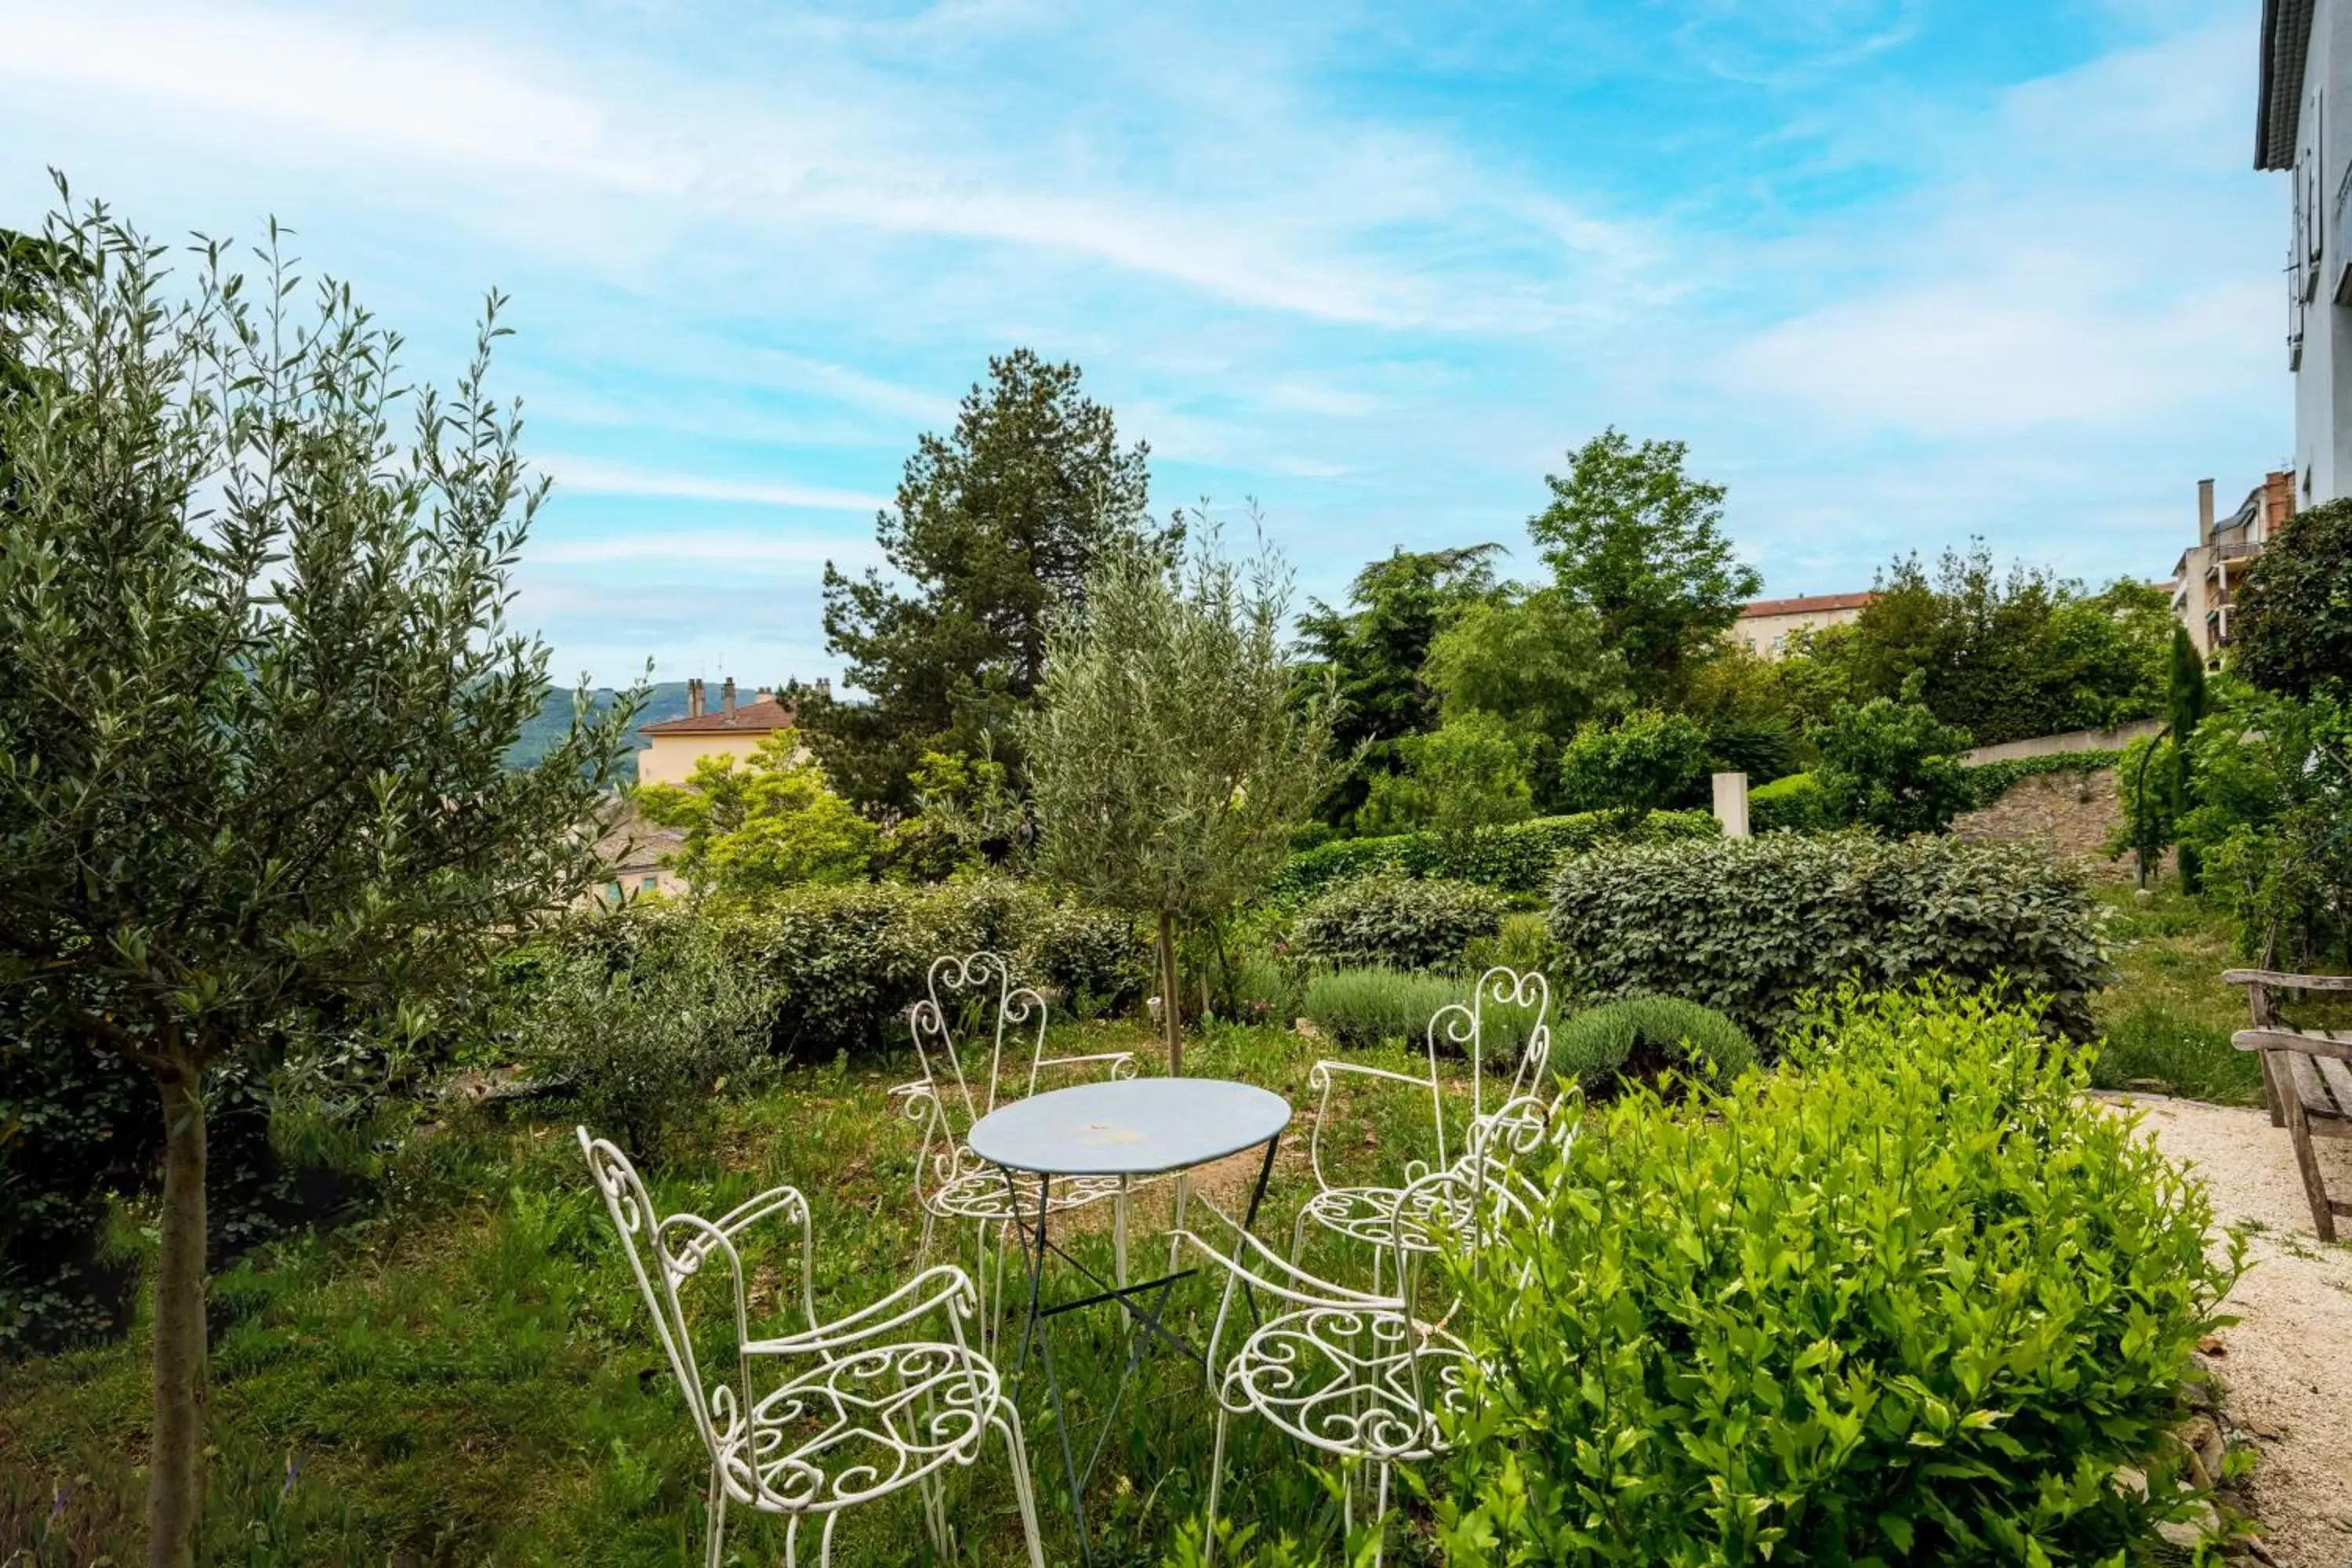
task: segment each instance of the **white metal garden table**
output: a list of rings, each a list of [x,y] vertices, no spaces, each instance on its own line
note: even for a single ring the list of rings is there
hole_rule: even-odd
[[[1092,1563],[1082,1495],[1145,1342],[1139,1336],[1132,1345],[1103,1428],[1083,1473],[1076,1463],[1045,1324],[1049,1319],[1086,1308],[1117,1302],[1143,1331],[1206,1365],[1205,1352],[1174,1334],[1160,1321],[1170,1288],[1196,1270],[1174,1268],[1153,1279],[1129,1284],[1124,1279],[1124,1205],[1120,1205],[1120,1281],[1107,1282],[1049,1237],[1052,1183],[1057,1178],[1117,1178],[1123,1182],[1174,1174],[1175,1226],[1181,1228],[1188,1172],[1263,1144],[1265,1152],[1243,1223],[1244,1231],[1255,1222],[1292,1108],[1280,1096],[1252,1085],[1215,1079],[1163,1077],[1091,1083],[1043,1093],[1000,1107],[972,1124],[967,1140],[971,1152],[1004,1171],[1020,1220],[1030,1272],[1029,1305],[1022,1339],[1021,1363],[1025,1366],[1031,1338],[1035,1337],[1045,1368],[1084,1558]],[[1043,1267],[1050,1249],[1097,1287],[1094,1292],[1072,1300],[1043,1305]],[[1014,1172],[1037,1177],[1034,1231]]]

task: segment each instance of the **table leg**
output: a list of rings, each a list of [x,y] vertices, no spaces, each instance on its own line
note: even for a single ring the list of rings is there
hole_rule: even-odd
[[[1278,1130],[1267,1142],[1260,1170],[1243,1222],[1243,1232],[1254,1235],[1255,1221],[1269,1184],[1280,1141]],[[1253,1290],[1244,1286],[1244,1293],[1255,1329],[1261,1322]]]

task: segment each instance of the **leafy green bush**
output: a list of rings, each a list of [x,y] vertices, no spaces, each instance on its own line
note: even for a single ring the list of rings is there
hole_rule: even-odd
[[[1605,843],[1667,841],[1719,835],[1719,825],[1708,811],[1654,812],[1643,816],[1611,811],[1548,817],[1486,830],[1451,841],[1431,833],[1339,839],[1291,855],[1271,887],[1274,897],[1292,897],[1377,870],[1391,870],[1416,877],[1450,877],[1511,892],[1543,891],[1559,860]]]
[[[1378,968],[1360,968],[1317,975],[1307,985],[1304,1015],[1329,1037],[1345,1047],[1363,1047],[1397,1040],[1418,1047],[1425,1040],[1429,1020],[1444,1007],[1469,1000],[1475,976],[1441,976]],[[1486,1060],[1502,1063],[1516,1062],[1535,1026],[1536,1010],[1489,1002],[1481,1008],[1481,1049]],[[1441,1050],[1454,1049],[1449,1041],[1440,1039]]]
[[[723,1087],[748,1088],[769,1059],[765,1049],[767,998],[758,980],[726,952],[721,932],[703,921],[635,923],[626,940],[603,952],[577,948],[559,954],[535,976],[516,1013],[515,1037],[520,1059],[537,1077],[570,1086],[580,1117],[594,1131],[642,1153],[656,1153],[675,1130],[701,1124]]]
[[[1814,773],[1832,823],[1860,826],[1895,835],[1944,831],[1957,813],[1974,802],[1959,756],[1971,745],[1968,732],[1942,723],[1919,698],[1924,676],[1916,672],[1906,681],[1901,700],[1881,697],[1858,705],[1840,704],[1816,739],[1822,759]]]
[[[1553,943],[1544,916],[1536,911],[1517,911],[1507,914],[1492,939],[1475,939],[1465,950],[1463,968],[1469,973],[1480,973],[1497,965],[1519,972],[1548,972],[1552,965]]]
[[[1687,1068],[1695,1065],[1710,1075],[1728,1079],[1746,1069],[1756,1058],[1754,1044],[1729,1018],[1707,1007],[1673,997],[1636,996],[1583,1010],[1554,1030],[1550,1064],[1553,1072],[1590,1089],[1615,1078],[1640,1047],[1645,1054]]]
[[[1711,721],[1707,727],[1706,765],[1711,771],[1740,772],[1759,787],[1793,773],[1799,769],[1798,738],[1790,724],[1780,715],[1743,716],[1724,713]]]
[[[1707,732],[1685,713],[1651,710],[1633,714],[1612,728],[1591,723],[1581,726],[1560,752],[1558,764],[1559,799],[1572,810],[1652,810],[1690,806],[1702,795],[1709,742]]]
[[[1499,895],[1475,884],[1442,879],[1412,879],[1386,871],[1343,883],[1318,895],[1300,909],[1293,924],[1291,952],[1299,961],[1339,967],[1383,966],[1413,972],[1458,965],[1472,939],[1493,936],[1500,926],[1505,909]]]
[[[2202,1503],[2173,1485],[2191,1356],[2241,1266],[2207,1256],[2208,1200],[2123,1120],[2085,1102],[2083,1058],[2046,1049],[2031,1014],[1945,991],[1841,995],[1798,1031],[1783,1068],[1673,1107],[1644,1088],[1597,1111],[1537,1184],[1551,1197],[1531,1221],[1508,1227],[1485,1268],[1457,1268],[1473,1337],[1486,1342],[1484,1384],[1450,1421],[1455,1450],[1437,1522],[1447,1562],[1468,1568],[1538,1563],[2118,1563],[2145,1557],[2158,1521],[2189,1517]],[[2148,1476],[2146,1490],[2116,1483],[2124,1466]]]
[[[1022,918],[1023,934],[1016,957],[1017,971],[1031,982],[1050,984],[1074,1016],[1092,1016],[1129,1005],[1143,994],[1151,972],[1151,950],[1134,920],[1123,913],[1041,900]]]
[[[2090,995],[2108,976],[2099,910],[2077,869],[2031,846],[1923,837],[1896,841],[1848,833],[1824,836],[1774,834],[1748,839],[1612,847],[1565,861],[1554,883],[1550,916],[1562,978],[1596,1002],[1643,994],[1674,995],[1717,1008],[1762,1042],[1794,1019],[1801,993],[1832,987],[1852,973],[1874,985],[1895,984],[1940,971],[1970,986],[2003,983],[2016,993],[2048,996],[2051,1024],[2075,1039],[2091,1036]]]
[[[1752,790],[1748,797],[1750,830],[1758,833],[1780,830],[1811,832],[1826,830],[1830,826],[1827,805],[1818,782],[1811,773],[1794,773]]]

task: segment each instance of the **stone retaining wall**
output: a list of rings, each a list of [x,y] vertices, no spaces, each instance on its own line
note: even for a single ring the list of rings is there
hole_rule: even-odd
[[[1956,836],[1976,839],[2040,843],[2055,856],[2079,859],[2095,880],[2127,881],[2134,876],[2131,855],[2110,860],[2105,846],[2123,822],[2115,768],[2100,768],[2088,773],[2038,773],[2021,777],[1994,805],[1958,816],[1952,826]]]

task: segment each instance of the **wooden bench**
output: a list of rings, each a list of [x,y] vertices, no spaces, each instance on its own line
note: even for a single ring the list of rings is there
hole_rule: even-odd
[[[2329,1198],[2312,1143],[2313,1137],[2352,1138],[2352,1030],[2310,1030],[2289,1027],[2279,1021],[2273,996],[2278,992],[2352,993],[2352,976],[2305,975],[2259,970],[2231,970],[2221,975],[2226,984],[2248,986],[2252,1026],[2231,1037],[2234,1048],[2260,1052],[2265,1098],[2273,1125],[2285,1127],[2290,1133],[2317,1235],[2322,1241],[2336,1241],[2336,1215],[2352,1216],[2352,1204]]]

